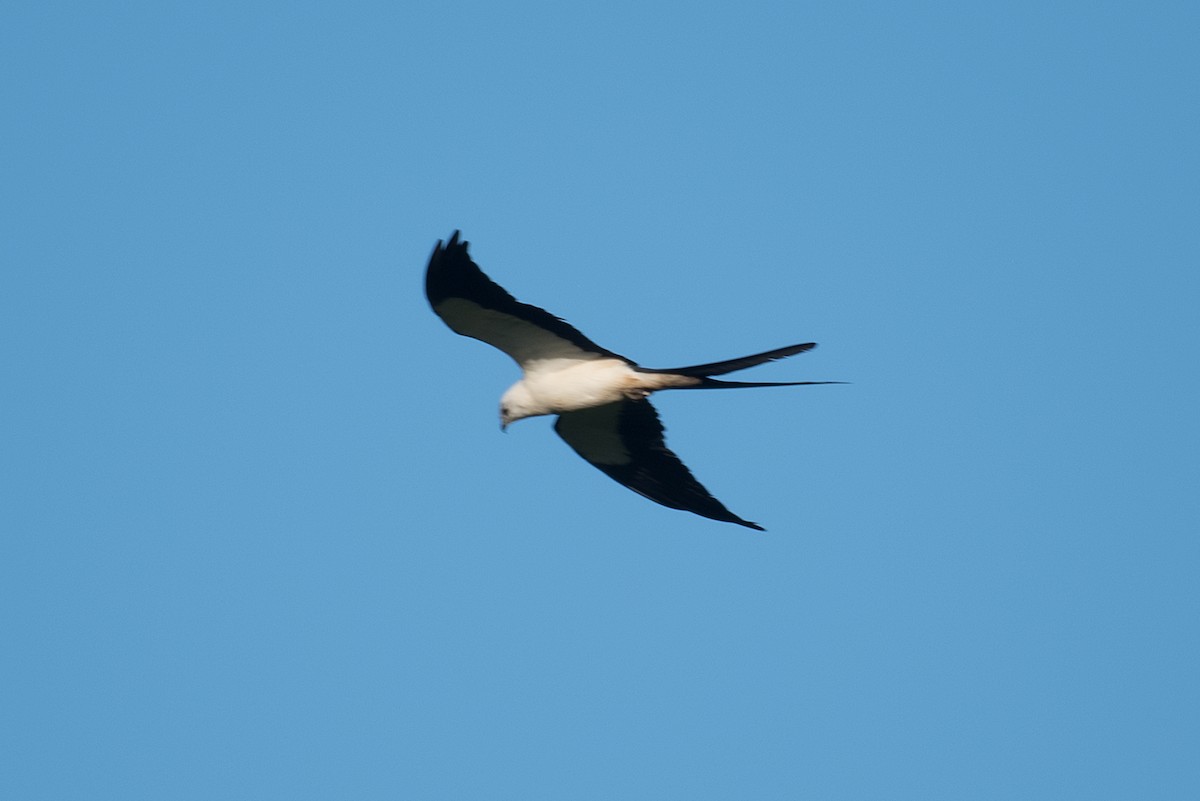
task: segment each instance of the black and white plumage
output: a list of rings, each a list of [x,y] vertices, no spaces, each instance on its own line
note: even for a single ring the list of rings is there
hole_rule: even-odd
[[[538,415],[558,415],[554,430],[583,458],[620,483],[659,504],[763,531],[760,525],[738,517],[711,495],[665,444],[663,425],[647,396],[658,390],[805,385],[840,383],[823,381],[781,382],[731,382],[711,378],[813,349],[816,343],[803,343],[731,360],[679,368],[649,369],[597,345],[568,323],[538,307],[522,303],[488,278],[470,258],[467,244],[456,230],[448,242],[438,242],[428,263],[425,292],[434,311],[455,332],[493,345],[516,360],[524,376],[504,393],[500,405],[502,429],[517,420]]]

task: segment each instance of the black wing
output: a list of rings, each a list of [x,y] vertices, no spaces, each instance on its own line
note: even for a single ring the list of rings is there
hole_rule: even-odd
[[[704,488],[675,454],[666,447],[663,427],[656,411],[648,400],[629,400],[562,414],[555,423],[555,430],[579,455],[618,482],[653,501],[668,507],[687,511],[715,520],[734,523],[761,531],[762,527],[755,523],[744,520],[731,512]]]
[[[630,361],[597,345],[568,323],[538,307],[520,302],[486,276],[468,255],[468,242],[459,240],[460,232],[456,231],[447,243],[439,241],[429,260],[426,276],[426,294],[433,309],[451,329],[462,335],[478,339],[500,349],[524,367],[527,362],[545,359],[586,360],[609,357]]]

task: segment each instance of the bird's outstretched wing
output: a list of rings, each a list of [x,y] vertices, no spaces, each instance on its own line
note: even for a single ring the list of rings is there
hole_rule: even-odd
[[[677,456],[665,446],[664,429],[656,411],[648,400],[622,401],[560,415],[554,426],[557,433],[583,458],[621,484],[662,505],[691,512],[715,520],[734,523],[762,531],[758,524],[744,520],[731,512],[699,483]]]
[[[484,274],[468,255],[468,242],[459,240],[460,232],[456,231],[447,243],[439,241],[430,258],[426,275],[426,293],[433,310],[455,332],[487,343],[503,351],[524,367],[528,362],[551,359],[587,360],[601,358],[616,358],[628,360],[597,345],[568,323],[538,307],[520,302]]]

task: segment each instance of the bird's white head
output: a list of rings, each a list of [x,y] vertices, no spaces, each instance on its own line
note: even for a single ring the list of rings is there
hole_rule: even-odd
[[[551,413],[537,402],[523,382],[517,382],[506,391],[500,401],[500,413],[501,429],[505,430],[509,424],[521,419]]]

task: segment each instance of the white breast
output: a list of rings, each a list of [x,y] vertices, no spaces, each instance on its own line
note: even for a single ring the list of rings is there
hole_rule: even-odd
[[[529,364],[522,382],[538,404],[554,413],[578,410],[621,400],[637,382],[637,374],[623,361],[616,359],[596,359],[594,360],[568,362],[557,360]]]

